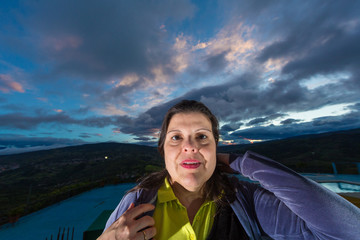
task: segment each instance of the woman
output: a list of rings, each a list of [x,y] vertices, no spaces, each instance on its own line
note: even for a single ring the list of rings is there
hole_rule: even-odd
[[[218,121],[206,106],[199,102],[184,100],[169,109],[164,119],[158,144],[158,150],[165,160],[166,170],[150,175],[124,197],[107,222],[105,230],[99,239],[197,239],[344,239],[348,240],[360,238],[360,210],[336,194],[272,160],[251,152],[242,155],[216,154],[216,148],[219,138]],[[222,170],[229,168],[253,180],[258,181],[260,185],[228,178]]]

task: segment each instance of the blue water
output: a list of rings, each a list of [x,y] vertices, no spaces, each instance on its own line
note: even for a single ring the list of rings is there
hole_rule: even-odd
[[[70,229],[75,226],[74,239],[82,239],[83,233],[100,214],[104,210],[110,210],[115,208],[126,191],[132,188],[136,184],[121,184],[119,185],[108,186],[89,191],[56,204],[29,215],[22,218],[13,226],[8,224],[0,227],[0,239],[3,240],[7,239],[18,240],[45,240],[47,237],[49,240],[52,233],[54,239],[56,239],[60,227],[70,227]]]
[[[360,174],[325,174],[307,173],[302,174],[302,175],[312,179],[315,181],[319,182],[334,181],[343,181],[356,183],[360,184]]]
[[[349,193],[360,192],[360,185],[347,183],[343,182],[321,182],[323,183],[319,183],[334,192],[339,193]]]

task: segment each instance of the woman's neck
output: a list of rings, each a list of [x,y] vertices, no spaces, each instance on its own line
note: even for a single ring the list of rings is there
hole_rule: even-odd
[[[177,183],[172,183],[171,185],[174,193],[175,195],[183,206],[186,207],[190,223],[192,224],[194,218],[197,212],[198,211],[205,200],[202,188],[198,191],[194,192],[191,192],[187,190],[179,184]]]

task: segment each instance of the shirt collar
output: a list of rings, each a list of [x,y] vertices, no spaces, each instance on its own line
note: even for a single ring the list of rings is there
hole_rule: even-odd
[[[182,205],[179,201],[177,197],[176,197],[170,184],[167,178],[165,178],[164,182],[158,191],[158,197],[157,201],[160,203],[168,202],[171,201],[176,200],[178,204]],[[206,200],[202,205],[203,206],[204,206],[214,202],[210,200]],[[223,191],[222,192],[223,194]]]
[[[162,203],[174,200],[177,200],[177,198],[174,193],[170,184],[167,178],[165,178],[164,182],[160,188],[159,187],[158,194],[158,199],[159,203]]]

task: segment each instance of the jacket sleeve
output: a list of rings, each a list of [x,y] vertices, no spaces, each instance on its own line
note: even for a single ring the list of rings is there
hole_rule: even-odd
[[[230,164],[231,168],[241,173],[242,175],[260,183],[261,187],[255,188],[252,198],[253,206],[257,220],[262,229],[271,237],[275,239],[344,239],[351,240],[360,239],[360,210],[355,206],[343,198],[310,179],[306,178],[275,161],[252,152],[247,152],[244,156],[240,156]]]
[[[129,192],[131,193],[127,193],[122,199],[116,208],[112,213],[107,221],[105,226],[104,231],[120,217],[129,207],[131,203],[135,202],[135,201],[137,198],[137,192]]]

